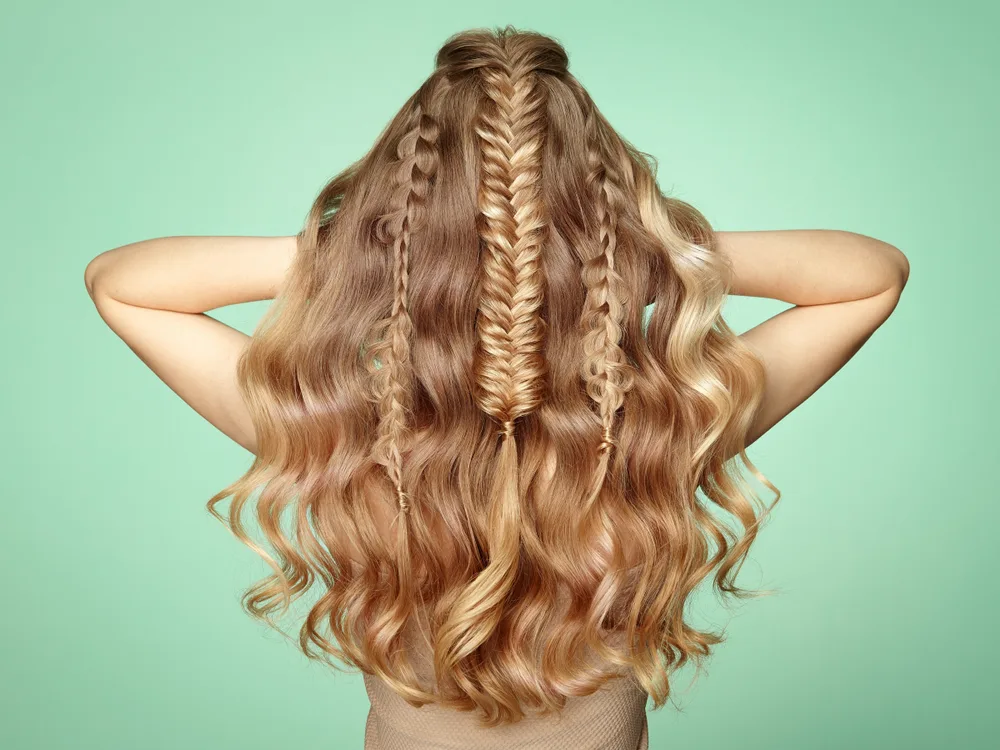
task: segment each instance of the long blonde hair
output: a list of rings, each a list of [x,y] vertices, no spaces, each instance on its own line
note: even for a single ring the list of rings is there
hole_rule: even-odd
[[[239,362],[237,377],[256,429],[258,451],[248,472],[209,500],[208,509],[274,569],[243,595],[247,612],[268,622],[318,582],[322,587],[299,632],[299,645],[308,657],[351,665],[384,680],[415,706],[431,702],[480,713],[487,727],[561,709],[568,696],[588,695],[624,668],[637,678],[659,708],[667,699],[671,670],[704,657],[723,637],[685,622],[685,601],[710,574],[718,591],[741,597],[756,595],[733,582],[770,507],[765,508],[736,464],[737,459],[780,497],[745,455],[745,441],[762,393],[763,366],[723,320],[726,270],[709,224],[694,207],[660,192],[653,160],[617,134],[567,67],[567,52],[552,37],[508,28],[457,33],[438,51],[435,70],[395,115],[368,153],[330,181],[312,205],[286,280]],[[421,680],[408,654],[407,629],[417,621],[433,653],[434,684]],[[255,492],[257,521],[273,552],[253,542],[241,518]],[[234,498],[225,517],[214,507],[230,494]],[[717,509],[734,518],[737,528],[714,516]]]

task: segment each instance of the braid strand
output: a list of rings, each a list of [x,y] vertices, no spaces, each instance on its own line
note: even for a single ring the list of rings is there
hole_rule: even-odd
[[[517,53],[500,48],[491,63],[479,70],[485,97],[476,130],[481,148],[480,183],[478,194],[480,236],[484,252],[481,268],[481,294],[477,324],[479,340],[475,370],[479,407],[501,424],[500,445],[489,502],[488,563],[466,588],[450,612],[442,631],[436,658],[439,670],[448,670],[474,654],[494,632],[499,623],[519,565],[521,542],[521,517],[516,420],[538,408],[543,398],[546,364],[543,352],[545,324],[540,314],[544,293],[541,257],[547,224],[541,190],[541,172],[546,96],[530,61],[519,59]],[[520,716],[521,710],[514,692],[491,678],[488,653],[485,664],[473,673],[463,669],[455,670],[461,688],[488,709],[488,721],[496,721],[501,714]]]
[[[386,334],[378,346],[372,348],[381,363],[379,371],[380,379],[379,420],[374,451],[385,468],[395,488],[399,510],[406,514],[410,507],[409,498],[403,487],[401,447],[407,434],[407,418],[412,382],[410,347],[412,324],[408,310],[409,272],[409,253],[412,233],[419,227],[420,214],[437,167],[438,125],[417,102],[414,108],[412,128],[401,137],[398,143],[394,193],[390,211],[380,218],[379,234],[389,238],[392,246],[392,307],[388,318],[384,323]]]
[[[598,464],[594,474],[587,508],[596,500],[607,475],[611,453],[616,443],[614,432],[616,416],[632,383],[632,377],[621,343],[625,310],[622,289],[622,280],[615,267],[619,207],[623,193],[615,160],[605,153],[595,132],[596,113],[591,107],[588,112],[588,184],[592,193],[597,229],[596,252],[583,264],[582,277],[587,292],[582,314],[584,359],[581,372],[588,394],[597,406],[602,428]]]

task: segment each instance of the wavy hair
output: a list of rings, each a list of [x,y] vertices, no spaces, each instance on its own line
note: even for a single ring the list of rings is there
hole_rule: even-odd
[[[256,427],[258,450],[249,471],[209,500],[208,509],[274,570],[244,593],[243,607],[266,623],[319,582],[320,593],[299,630],[298,644],[307,656],[377,675],[414,706],[434,703],[479,712],[486,727],[516,721],[530,711],[557,712],[569,696],[587,695],[624,670],[635,676],[659,708],[670,694],[669,673],[691,660],[698,664],[724,636],[687,623],[684,603],[709,575],[717,591],[742,598],[761,594],[735,585],[735,578],[772,504],[765,508],[740,467],[780,494],[746,457],[746,436],[761,399],[764,368],[721,316],[729,276],[710,225],[699,211],[658,188],[655,161],[618,135],[568,68],[566,50],[549,36],[507,28],[457,33],[439,50],[433,72],[394,116],[367,154],[332,179],[313,202],[287,278],[238,363],[238,381]],[[410,657],[407,628],[417,622],[433,656],[434,680],[421,680]],[[254,542],[242,519],[255,495],[255,518],[271,550]],[[228,495],[233,499],[225,516],[215,506]]]

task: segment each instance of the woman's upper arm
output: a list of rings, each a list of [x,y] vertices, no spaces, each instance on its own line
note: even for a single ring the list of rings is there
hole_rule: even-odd
[[[893,311],[900,297],[902,287],[892,287],[876,295],[856,300],[823,304],[795,306],[781,312],[743,333],[741,337],[764,363],[765,381],[763,398],[747,439],[747,445],[751,444],[815,392],[850,360]]]
[[[765,373],[764,395],[747,437],[747,445],[755,441],[822,386],[851,359],[894,310],[909,276],[909,261],[898,248],[880,240],[853,232],[823,229],[734,232],[716,232],[717,248],[726,260],[727,283],[732,294],[761,297],[784,301],[794,305],[740,335],[763,362]]]
[[[98,312],[107,324],[160,379],[197,412],[228,436],[251,452],[255,452],[255,432],[251,418],[236,382],[236,365],[239,357],[250,340],[249,336],[203,313],[191,313],[147,308],[126,304],[98,291],[92,294]]]

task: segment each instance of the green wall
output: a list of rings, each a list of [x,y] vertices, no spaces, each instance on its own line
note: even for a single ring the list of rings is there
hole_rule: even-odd
[[[751,457],[785,494],[739,579],[746,586],[777,586],[783,593],[726,611],[705,597],[694,611],[701,622],[726,627],[728,638],[692,688],[682,674],[673,705],[650,715],[651,748],[988,748],[996,743],[996,594],[997,258],[998,6],[994,3],[781,2],[381,3],[56,3],[49,0],[6,8],[0,34],[3,256],[5,483],[0,559],[7,573],[0,633],[0,747],[13,749],[360,748],[368,704],[360,677],[315,665],[239,610],[238,596],[265,568],[204,511],[204,500],[247,468],[250,456],[182,403],[102,324],[83,287],[84,264],[102,250],[144,238],[178,234],[293,234],[323,182],[361,153],[431,68],[434,53],[448,35],[463,28],[511,23],[554,35],[567,45],[572,68],[623,135],[659,158],[662,187],[700,207],[719,229],[840,228],[873,235],[905,250],[912,277],[894,316],[842,372],[750,449]],[[733,299],[726,310],[739,331],[784,307],[772,301]],[[259,303],[222,309],[220,318],[249,332],[265,307]]]

